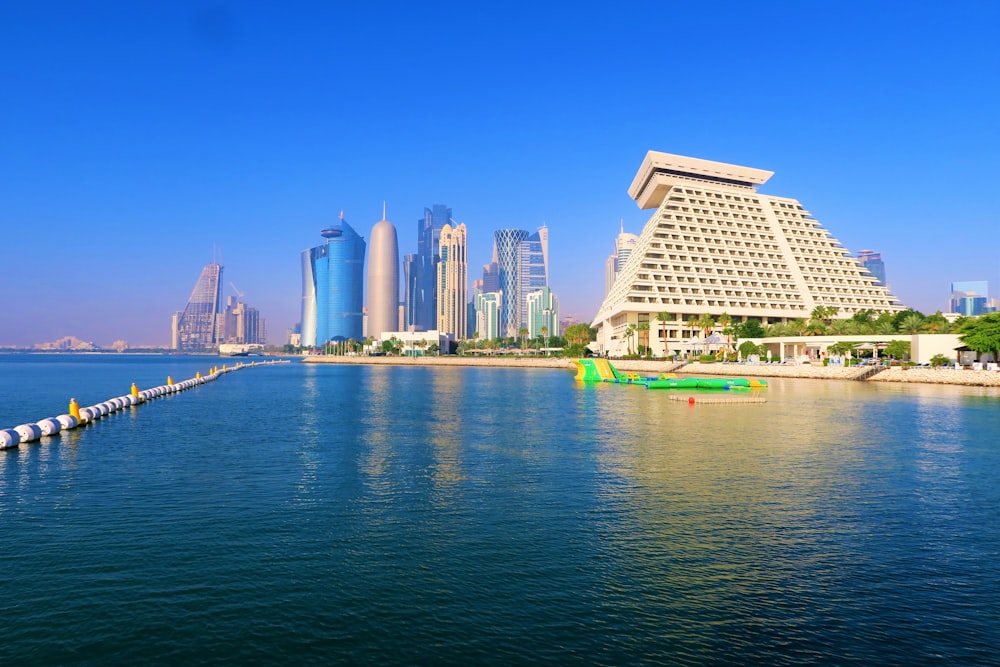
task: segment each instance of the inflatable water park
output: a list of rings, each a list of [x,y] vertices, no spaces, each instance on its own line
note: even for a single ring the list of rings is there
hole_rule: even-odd
[[[693,377],[679,378],[673,373],[663,373],[655,377],[645,376],[635,373],[620,373],[607,359],[595,358],[575,359],[577,369],[576,380],[587,383],[609,383],[642,385],[649,389],[679,389],[688,390],[697,389],[721,391],[763,389],[767,387],[767,382],[759,379],[737,378],[703,378]]]

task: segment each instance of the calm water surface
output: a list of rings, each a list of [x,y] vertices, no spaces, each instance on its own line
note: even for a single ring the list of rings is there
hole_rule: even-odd
[[[4,665],[179,664],[720,664],[997,665],[1000,653],[1000,393],[985,390],[810,381],[772,381],[765,405],[711,406],[669,401],[670,392],[623,386],[576,384],[568,370],[316,366],[294,363],[248,369],[43,441],[0,453],[0,550],[7,565],[0,581],[0,660]],[[0,355],[0,428],[63,413],[70,395],[87,405],[126,393],[134,380],[141,388],[190,377],[224,361],[205,357]]]

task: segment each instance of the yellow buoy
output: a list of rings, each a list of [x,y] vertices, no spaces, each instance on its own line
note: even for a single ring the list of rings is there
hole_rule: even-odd
[[[201,379],[201,374],[199,370],[197,373],[196,371],[196,379]]]
[[[77,402],[75,398],[71,398],[69,403],[69,407],[68,411],[70,415],[77,419],[77,423],[81,422],[79,407]]]
[[[130,392],[132,396],[138,398],[139,391],[137,385],[133,382],[131,386]]]
[[[172,377],[170,376],[168,376],[167,380],[167,384],[168,386],[173,384]]]

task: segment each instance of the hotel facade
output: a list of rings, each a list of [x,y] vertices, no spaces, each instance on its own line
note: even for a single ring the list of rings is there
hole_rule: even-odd
[[[904,309],[896,298],[794,199],[760,194],[756,191],[774,172],[652,151],[646,155],[628,191],[641,209],[654,211],[617,275],[592,325],[597,331],[596,343],[600,353],[615,356],[627,354],[629,327],[649,323],[649,345],[654,356],[687,351],[692,338],[701,333],[688,325],[691,318],[731,316],[733,323],[754,319],[764,325],[808,318],[817,306],[837,308],[836,318],[848,318],[860,310],[897,312]],[[658,314],[665,313],[666,322],[657,321]]]

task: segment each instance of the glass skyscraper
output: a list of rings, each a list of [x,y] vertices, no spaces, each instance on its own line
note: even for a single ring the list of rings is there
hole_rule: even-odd
[[[498,270],[499,283],[498,287],[502,297],[500,317],[500,335],[507,337],[517,336],[520,329],[528,326],[527,295],[548,286],[548,228],[542,225],[534,235],[519,229],[501,229],[494,233],[494,253]]]
[[[887,286],[884,261],[883,263],[880,253],[870,250],[861,250],[858,254],[858,260],[861,266],[867,269],[879,282],[882,286]]]
[[[967,316],[976,316],[988,312],[987,306],[988,300],[988,281],[961,281],[951,283],[951,298],[950,302],[951,312]]]
[[[407,309],[405,316],[407,328],[418,331],[433,330],[437,325],[437,305],[436,301],[437,287],[436,274],[440,253],[440,240],[441,230],[452,219],[452,210],[445,205],[437,204],[430,208],[425,208],[424,217],[417,222],[418,249],[416,255],[407,255],[404,266],[404,271],[407,275],[405,302]]]
[[[204,267],[183,311],[175,315],[173,319],[174,332],[172,337],[174,349],[189,350],[201,350],[213,347],[222,341],[224,322],[220,316],[222,312],[222,276],[223,266],[214,262]]]
[[[518,284],[520,275],[519,268],[519,254],[522,241],[527,240],[529,235],[527,231],[518,229],[501,229],[494,232],[495,252],[497,260],[499,280],[499,290],[501,297],[499,320],[499,331],[501,337],[516,337],[519,327],[520,308]]]
[[[322,345],[329,341],[363,340],[363,301],[365,241],[343,218],[343,213],[337,224],[323,230],[321,234],[326,240],[325,244],[302,252],[303,287],[301,344],[305,346]]]

